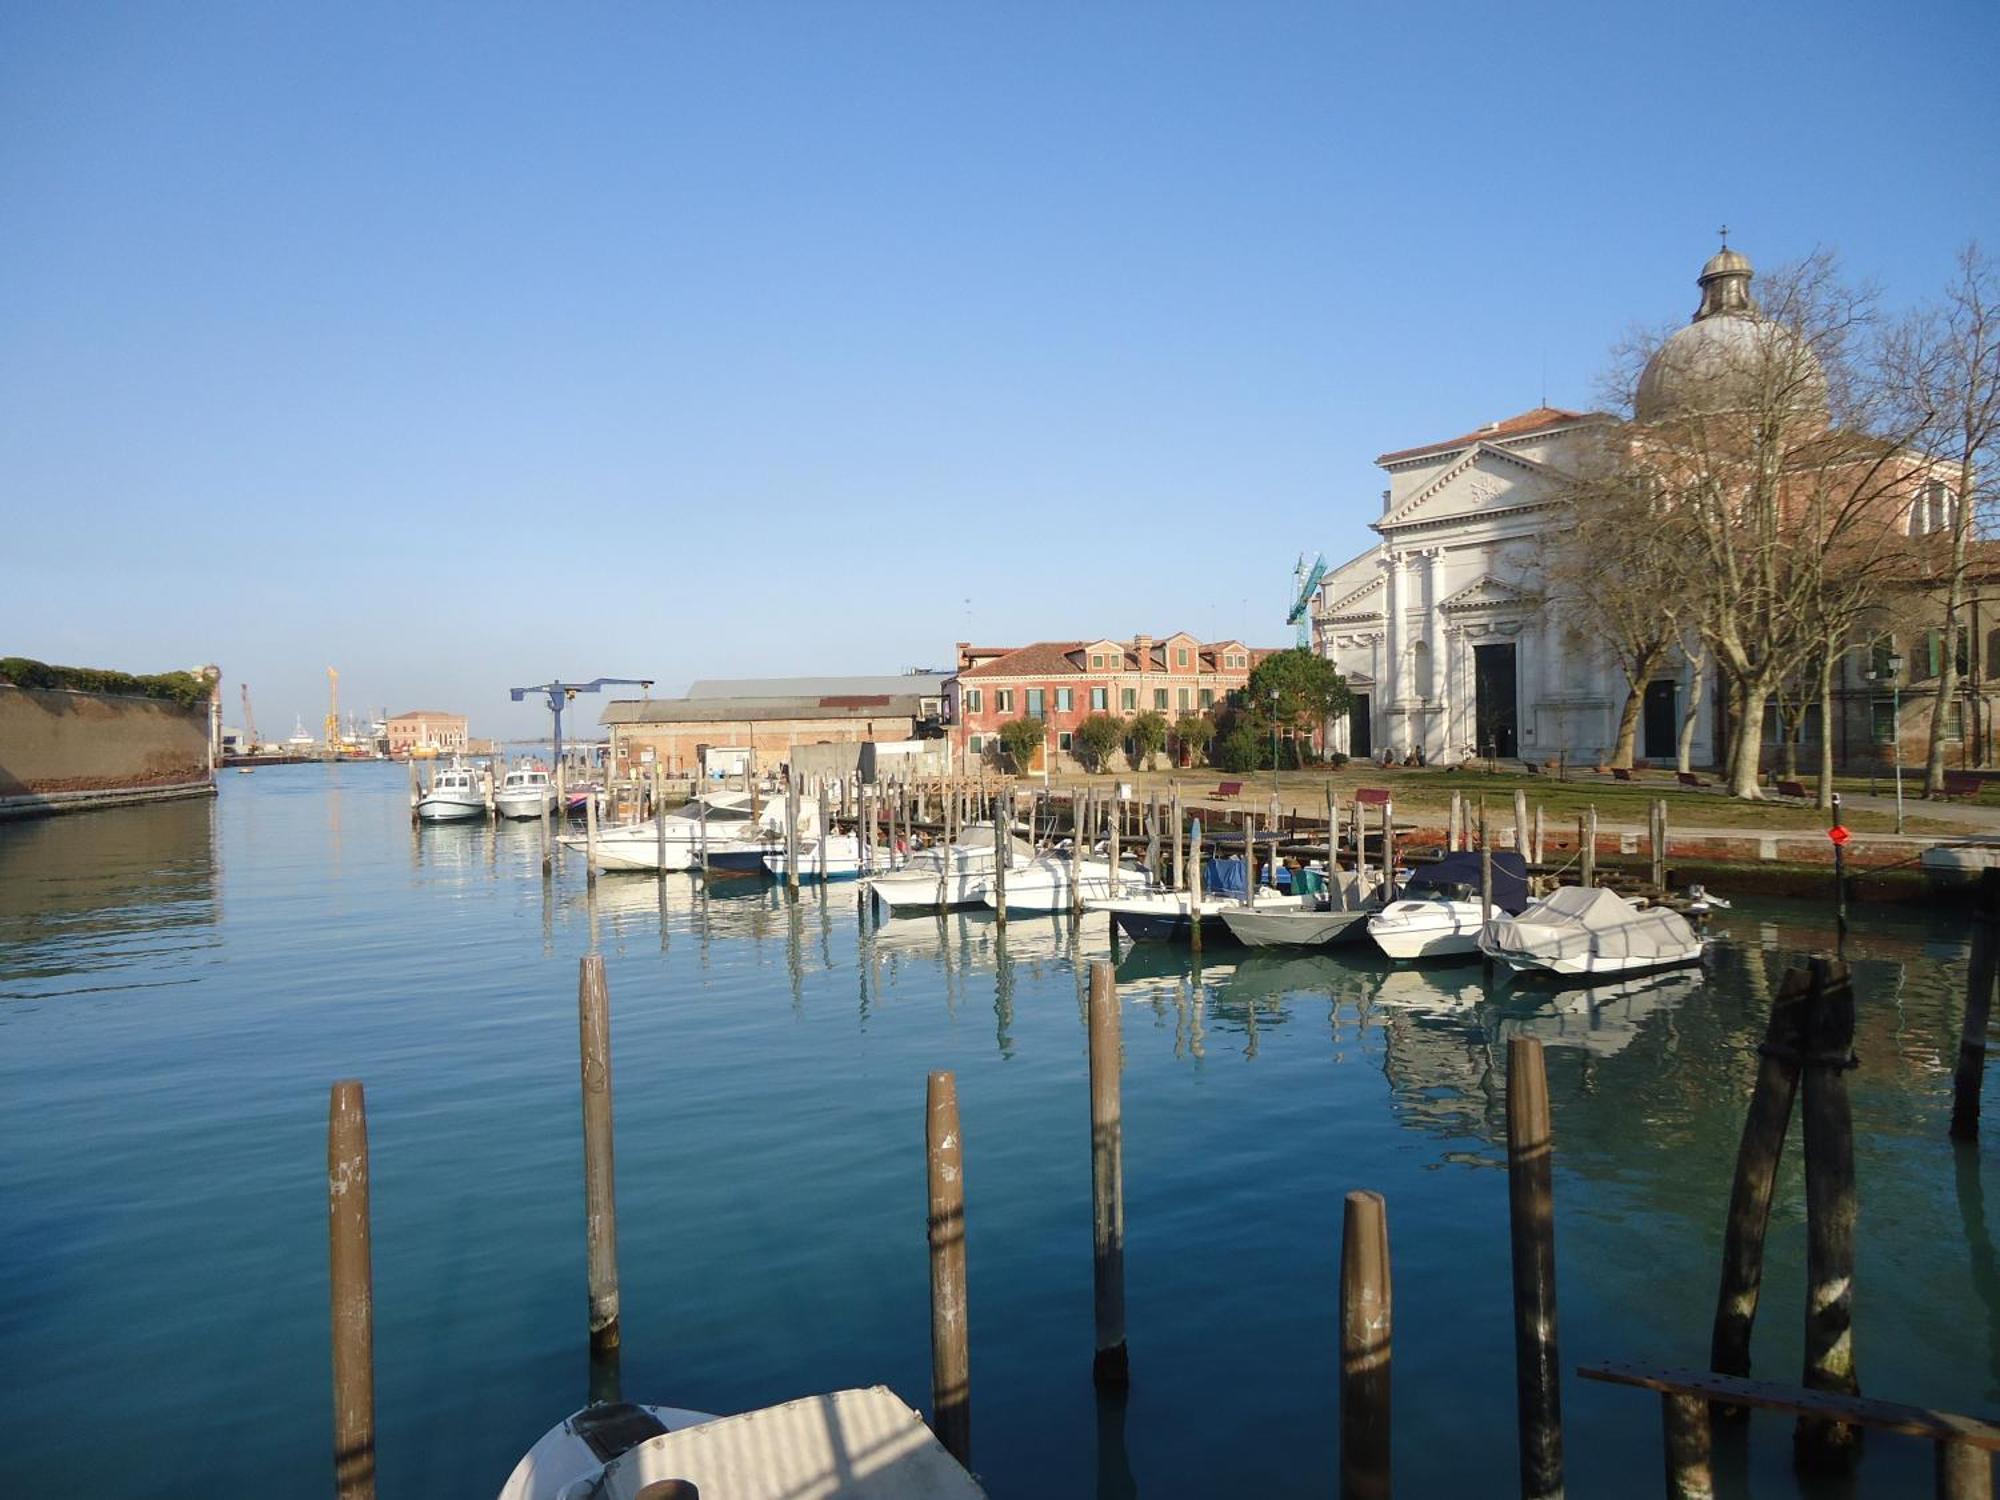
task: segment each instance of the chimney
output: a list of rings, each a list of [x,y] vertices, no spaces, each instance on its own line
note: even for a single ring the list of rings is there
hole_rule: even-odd
[[[1145,633],[1134,636],[1134,647],[1138,660],[1138,671],[1149,673],[1152,669],[1152,656],[1153,638]]]
[[[971,643],[966,641],[958,641],[956,645],[957,668],[961,671],[967,670],[971,664],[970,649]]]

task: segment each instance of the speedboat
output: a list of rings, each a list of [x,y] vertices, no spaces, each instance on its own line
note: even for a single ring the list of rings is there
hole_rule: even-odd
[[[959,908],[981,904],[983,890],[995,867],[994,824],[989,822],[964,825],[957,842],[896,855],[885,846],[878,854],[878,863],[893,866],[869,878],[871,897],[886,914]],[[1035,858],[1035,850],[1022,839],[1012,838],[1009,869],[1010,893],[1013,873]]]
[[[1336,873],[1328,880],[1324,894],[1302,896],[1303,904],[1288,909],[1271,905],[1225,906],[1219,915],[1235,940],[1249,947],[1286,946],[1324,946],[1361,935],[1370,916],[1381,909],[1380,888],[1361,873]]]
[[[469,768],[456,762],[437,770],[427,791],[422,794],[417,804],[417,816],[424,821],[453,821],[484,817],[486,810],[484,792],[478,776]]]
[[[696,1493],[735,1500],[792,1500],[817,1495],[852,1500],[983,1500],[984,1491],[928,1430],[920,1416],[884,1386],[814,1395],[731,1416],[620,1401],[593,1403],[550,1430],[524,1455],[498,1493],[498,1500],[641,1500],[641,1496]]]
[[[1049,853],[1009,868],[1006,878],[1005,903],[1008,914],[1032,914],[1070,910],[1073,905],[1071,871],[1068,857],[1060,853]],[[1078,862],[1076,884],[1086,905],[1143,893],[1152,887],[1151,878],[1141,869],[1121,866],[1115,875],[1108,860],[1088,859]],[[976,897],[985,906],[997,910],[1000,904],[998,885],[990,867],[979,886]]]
[[[1228,926],[1221,919],[1226,912],[1250,910],[1262,912],[1299,911],[1313,898],[1280,893],[1266,888],[1248,905],[1236,900],[1207,897],[1195,904],[1190,893],[1181,891],[1153,891],[1087,903],[1087,910],[1109,914],[1117,928],[1134,941],[1192,941],[1194,914],[1200,915],[1205,939],[1233,942]]]
[[[1460,851],[1414,870],[1403,884],[1401,895],[1368,918],[1367,931],[1384,953],[1393,958],[1408,959],[1476,955],[1480,934],[1488,919],[1480,900],[1481,873],[1479,853]],[[1505,851],[1491,854],[1494,914],[1517,914],[1528,905],[1525,862],[1519,852]]]
[[[709,791],[664,815],[657,824],[652,820],[600,828],[598,838],[598,866],[604,871],[685,871],[698,867],[705,837],[711,851],[736,842],[752,831],[753,821],[748,792]],[[565,833],[560,840],[566,849],[587,850],[588,833]]]
[[[785,799],[781,795],[768,798],[754,824],[739,824],[732,837],[718,840],[711,829],[705,860],[705,869],[712,874],[762,876],[767,873],[766,859],[775,856],[782,872],[786,841],[787,816]],[[819,835],[818,812],[815,802],[800,801],[798,839],[802,851],[806,843]],[[702,866],[705,856],[697,849],[695,863]]]
[[[1480,951],[1516,972],[1538,971],[1565,977],[1625,975],[1700,962],[1703,942],[1684,917],[1665,907],[1635,905],[1609,889],[1564,885],[1511,918],[1496,919],[1479,940]]]
[[[831,833],[801,840],[798,858],[798,880],[802,883],[816,883],[820,878],[821,846],[824,846],[824,879],[830,882],[857,878],[863,871],[868,852],[858,835]],[[783,846],[762,856],[763,867],[772,875],[781,879],[787,874]]]
[[[528,767],[508,771],[495,797],[495,806],[501,816],[512,819],[539,819],[546,812],[553,812],[556,804],[555,788],[547,772],[538,768]]]

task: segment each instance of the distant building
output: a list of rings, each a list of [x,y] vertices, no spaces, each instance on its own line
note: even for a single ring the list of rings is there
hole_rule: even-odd
[[[904,741],[942,735],[947,674],[918,672],[891,676],[715,680],[696,682],[682,698],[618,700],[608,704],[600,720],[610,731],[610,751],[617,775],[647,775],[656,763],[668,775],[699,774],[706,756],[712,765],[733,767],[753,750],[760,768],[785,762],[794,746]]]
[[[431,710],[419,710],[393,716],[386,721],[386,735],[389,756],[394,757],[463,754],[468,750],[468,718],[463,715]]]
[[[1040,718],[1048,729],[1046,747],[1059,767],[1076,764],[1072,756],[1073,733],[1092,713],[1107,713],[1126,719],[1146,710],[1159,713],[1170,725],[1184,714],[1208,714],[1245,688],[1252,669],[1276,648],[1252,648],[1236,640],[1206,643],[1184,632],[1160,638],[1141,634],[1128,641],[1113,640],[1040,642],[1016,648],[977,647],[961,642],[958,646],[959,671],[951,683],[948,707],[955,747],[972,762],[995,754],[1000,727],[1023,717]]]

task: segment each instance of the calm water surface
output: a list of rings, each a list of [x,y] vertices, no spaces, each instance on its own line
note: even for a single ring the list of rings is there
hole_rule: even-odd
[[[1124,954],[1129,1322],[1135,1386],[1122,1413],[1093,1402],[1083,961],[1109,951],[1105,923],[1013,922],[1003,942],[985,915],[868,923],[848,887],[789,906],[775,889],[607,876],[591,900],[576,866],[545,887],[532,828],[409,827],[400,769],[303,766],[224,776],[220,800],[0,828],[0,1494],[60,1493],[86,1462],[98,1495],[322,1495],[330,1485],[324,1174],[327,1084],[344,1075],[366,1080],[373,1150],[381,1493],[491,1496],[521,1451],[587,1392],[575,1002],[577,956],[601,947],[613,992],[627,1394],[722,1412],[877,1381],[922,1404],[929,1374],[922,1154],[924,1072],[956,1069],[966,1135],[975,1463],[995,1497],[1322,1496],[1334,1488],[1336,1284],[1341,1194],[1358,1186],[1387,1194],[1395,1281],[1395,1459],[1399,1494],[1508,1494],[1515,1484],[1501,1059],[1508,1034],[1544,1038],[1556,1121],[1562,1356],[1704,1364],[1727,1185],[1772,973],[1817,940],[1815,911],[1743,905],[1723,921],[1708,973],[1565,997],[1490,998],[1475,970],[1265,956],[1188,971],[1177,951]],[[1861,911],[1854,943],[1862,1014],[1855,1091],[1862,1207],[1856,1349],[1866,1391],[1988,1413],[2000,1404],[2000,1294],[1982,1185],[1993,1150],[1955,1156],[1943,1138],[1967,945],[1955,918]],[[1658,1403],[1643,1393],[1570,1380],[1564,1390],[1572,1494],[1657,1492]],[[1804,1232],[1795,1133],[1772,1232],[1757,1373],[1798,1378]],[[1928,1451],[1874,1438],[1853,1493],[1927,1493]],[[1790,1493],[1785,1425],[1760,1417],[1730,1483]]]

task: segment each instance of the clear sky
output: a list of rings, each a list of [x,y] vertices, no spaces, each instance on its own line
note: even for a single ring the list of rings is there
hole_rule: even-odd
[[[696,677],[891,671],[950,661],[953,644],[1173,631],[1281,644],[1295,555],[1362,551],[1382,483],[1372,457],[1538,405],[1589,405],[1608,347],[1629,325],[1685,318],[1717,227],[1765,264],[1828,245],[1897,303],[1929,294],[1967,238],[2000,245],[2000,6],[1980,3],[1572,5],[1003,4],[14,4],[0,8],[0,653],[148,671],[212,660],[252,689],[267,734],[324,713],[326,665],[341,668],[344,705],[468,711],[476,733],[533,731],[547,715],[506,704],[505,688],[550,677],[647,676],[674,692]]]

